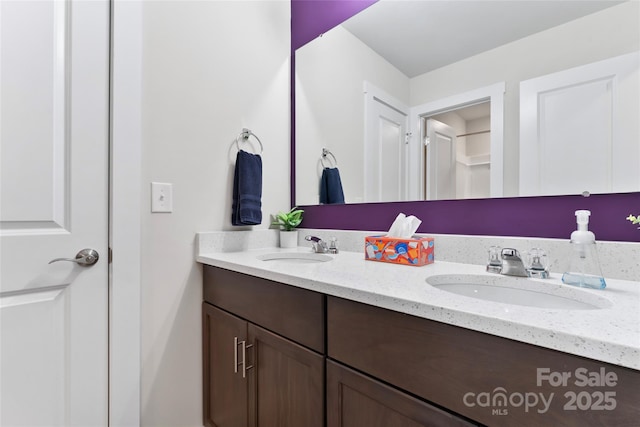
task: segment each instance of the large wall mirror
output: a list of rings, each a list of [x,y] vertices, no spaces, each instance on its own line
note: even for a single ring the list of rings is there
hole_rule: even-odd
[[[635,1],[379,1],[296,50],[295,76],[296,92],[296,204],[311,205],[336,201],[320,192],[322,185],[335,185],[322,174],[337,165],[346,203],[358,203],[479,198],[638,191],[640,187],[640,157],[638,52],[640,41],[639,3]]]
[[[325,220],[335,214],[345,218],[357,212],[396,212],[400,209],[429,212],[482,206],[489,215],[499,204],[514,214],[513,206],[556,206],[561,198],[520,196],[578,195],[584,191],[637,201],[640,188],[640,78],[637,70],[640,47],[640,4],[636,1],[517,1],[361,0],[363,10],[346,20],[340,19],[311,36],[312,27],[340,8],[341,3],[352,8],[355,2],[292,0],[292,40],[295,50],[293,77],[294,92],[292,170],[292,202],[307,207],[312,227],[361,228],[366,225],[346,225]],[[324,172],[337,166],[345,202],[356,210],[318,205],[341,202],[340,198],[327,197],[326,185],[335,185],[335,176]],[[564,231],[495,231],[491,234],[546,236],[564,236]],[[447,225],[435,231],[480,234],[489,230],[463,230]],[[581,207],[598,200],[604,206],[613,199],[591,197],[589,203],[573,198]],[[637,237],[616,235],[611,239],[638,241]],[[400,204],[394,202],[435,200],[431,202]],[[302,43],[296,32],[307,32]],[[492,205],[487,198],[502,198]]]

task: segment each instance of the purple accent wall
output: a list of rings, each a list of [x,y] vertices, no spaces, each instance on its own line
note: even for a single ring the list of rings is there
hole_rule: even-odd
[[[364,9],[379,0],[291,0],[291,40],[292,50],[297,49],[322,34]]]
[[[632,193],[592,195],[586,198],[579,195],[488,199],[333,205],[303,206],[305,215],[302,226],[307,228],[384,231],[388,229],[398,213],[412,214],[423,220],[419,233],[515,236],[567,239],[576,227],[574,210],[587,209],[592,212],[589,228],[595,233],[598,240],[640,242],[640,230],[625,219],[629,214],[640,215],[640,192]],[[372,4],[377,0],[291,0],[292,77],[295,71],[295,49],[301,46]],[[295,205],[295,86],[292,78],[291,85],[291,136],[291,205]]]
[[[640,192],[628,193],[592,195],[587,198],[580,196],[556,196],[411,202],[304,206],[305,214],[302,226],[308,228],[384,231],[388,229],[399,212],[414,215],[423,221],[417,232],[423,233],[514,236],[568,239],[572,231],[576,229],[575,210],[586,209],[591,211],[589,229],[595,233],[597,240],[640,242],[640,230],[625,219],[629,214],[640,215]]]

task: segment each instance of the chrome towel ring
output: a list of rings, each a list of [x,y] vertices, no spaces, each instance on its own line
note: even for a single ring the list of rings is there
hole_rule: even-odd
[[[329,167],[333,167],[337,167],[337,160],[333,153],[325,148],[323,148],[322,151],[321,162],[324,167],[327,167],[324,162],[325,160],[329,162]],[[333,159],[333,166],[331,164],[331,159]],[[328,157],[329,155],[331,158],[330,160]]]
[[[258,142],[260,146],[260,153],[257,154],[262,154],[264,150],[263,144],[262,143],[258,137],[249,129],[245,128],[243,128],[241,133],[236,137],[235,141],[237,149],[240,150],[239,144],[239,140],[242,139],[243,142],[247,142],[252,135]]]

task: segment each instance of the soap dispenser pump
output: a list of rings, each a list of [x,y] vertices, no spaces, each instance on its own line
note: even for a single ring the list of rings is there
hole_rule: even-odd
[[[588,231],[588,226],[590,211],[586,210],[577,210],[575,213],[577,220],[577,230],[571,233],[571,249],[569,268],[562,276],[563,283],[584,287],[599,289],[603,289],[607,286],[602,273],[598,257],[594,232]]]

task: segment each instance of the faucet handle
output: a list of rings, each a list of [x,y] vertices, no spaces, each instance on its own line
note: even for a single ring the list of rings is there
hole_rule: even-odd
[[[539,248],[532,248],[526,255],[525,261],[525,265],[527,273],[529,277],[542,278],[549,278],[549,273],[548,269],[549,267],[549,262],[545,251]]]
[[[498,246],[490,246],[488,252],[489,257],[488,262],[488,264],[491,265],[496,266],[501,265],[502,261],[501,260],[501,248]]]
[[[488,252],[488,263],[486,267],[486,272],[496,273],[500,274],[502,269],[501,250],[500,246],[490,246]]]
[[[329,249],[329,253],[333,254],[337,254],[339,251],[338,246],[338,242],[336,237],[332,237],[330,242]]]

